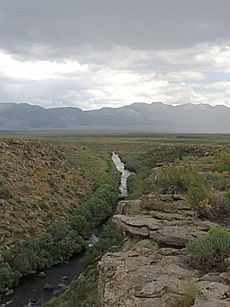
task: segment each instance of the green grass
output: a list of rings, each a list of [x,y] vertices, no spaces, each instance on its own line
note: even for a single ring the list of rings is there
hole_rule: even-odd
[[[0,138],[2,139],[6,138],[7,139],[11,138],[14,139],[28,139],[48,141],[53,141],[62,143],[79,143],[77,144],[84,143],[97,143],[95,144],[104,143],[119,143],[123,142],[148,144],[153,143],[160,144],[158,143],[175,144],[212,144],[217,145],[230,144],[230,134],[195,134],[187,133],[189,134],[163,133],[113,133],[100,133],[68,131],[50,130],[48,131],[21,131],[17,132],[13,131],[0,131]]]

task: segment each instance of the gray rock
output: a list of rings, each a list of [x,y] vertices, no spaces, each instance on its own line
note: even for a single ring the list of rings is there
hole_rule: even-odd
[[[175,302],[182,300],[189,286],[194,283],[198,290],[193,307],[230,307],[230,276],[226,273],[220,273],[204,274],[189,265],[189,257],[183,248],[189,240],[193,240],[206,234],[210,228],[220,226],[213,222],[199,220],[183,195],[165,195],[161,196],[149,195],[144,197],[139,201],[121,201],[118,205],[118,214],[113,217],[113,221],[125,235],[125,242],[122,250],[114,253],[106,253],[98,263],[99,274],[98,289],[101,305],[105,307],[119,307],[123,306],[130,307],[167,307],[176,306]]]
[[[4,293],[4,296],[7,297],[8,297],[14,294],[14,290],[12,289],[8,289],[8,287]]]
[[[46,274],[43,270],[42,272],[39,272],[38,277],[43,278],[47,275]]]
[[[45,283],[44,288],[44,290],[47,290],[51,291],[55,288],[54,287],[51,283]]]

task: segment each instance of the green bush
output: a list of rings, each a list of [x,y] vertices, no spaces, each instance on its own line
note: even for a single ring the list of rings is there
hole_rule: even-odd
[[[120,245],[123,239],[123,237],[119,230],[113,224],[110,219],[103,227],[99,241],[95,245],[88,249],[84,256],[82,257],[81,261],[84,267],[85,267],[81,275],[73,280],[67,290],[54,296],[49,302],[44,305],[44,307],[76,307],[74,306],[83,307],[87,306],[94,307],[99,307],[100,303],[98,297],[98,293],[97,289],[98,285],[98,270],[96,265],[96,261],[107,251],[111,249],[112,247]]]
[[[100,240],[93,246],[87,250],[83,258],[82,257],[82,262],[84,266],[87,266],[95,263],[95,262],[97,258],[102,256],[104,252],[109,250],[112,246],[116,246],[122,243],[123,237],[121,233],[110,220],[103,228],[100,238]]]
[[[4,199],[7,200],[12,198],[12,194],[11,193],[7,187],[3,182],[0,182],[0,199]]]
[[[205,218],[218,219],[230,213],[230,199],[228,195],[228,192],[230,181],[221,174],[208,172],[206,173],[199,173],[194,165],[188,165],[188,162],[183,161],[174,165],[166,165],[162,167],[158,176],[156,184],[160,193],[185,193],[192,207],[198,214],[199,218]]]
[[[230,173],[230,152],[229,150],[225,150],[221,152],[219,158],[218,166],[218,170],[221,172],[225,172]]]
[[[229,185],[229,179],[224,178],[221,174],[203,174],[202,175],[190,177],[187,186],[187,191],[186,193],[191,204],[194,209],[198,214],[199,218],[207,218],[216,219],[220,218],[229,214],[230,210],[230,200],[228,191]]]
[[[157,180],[157,184],[163,192],[167,192],[166,193],[174,187],[174,190],[182,192],[185,192],[190,184],[191,181],[195,181],[197,178],[197,173],[194,167],[191,166],[183,163],[181,163],[177,165],[167,165],[163,166]]]
[[[209,231],[207,235],[205,235],[200,238],[190,242],[187,245],[187,252],[192,255],[192,264],[197,268],[202,270],[206,272],[221,272],[227,270],[227,264],[226,259],[230,257],[230,232],[218,228],[214,228]]]
[[[75,210],[73,216],[66,222],[59,222],[54,224],[48,229],[46,233],[37,237],[32,237],[26,241],[19,247],[15,250],[5,252],[3,256],[4,260],[0,269],[0,294],[5,287],[15,285],[19,282],[20,278],[29,274],[33,271],[39,271],[67,260],[76,253],[80,253],[87,248],[87,241],[93,229],[101,224],[111,216],[115,208],[118,197],[118,190],[120,177],[111,164],[106,179],[97,189],[88,201]]]
[[[14,281],[14,274],[11,268],[8,263],[4,264],[1,264],[0,267],[0,292],[1,292],[8,286],[12,286],[12,285]]]
[[[205,185],[210,189],[216,190],[223,191],[227,190],[230,186],[230,182],[229,178],[224,177],[223,174],[222,174],[215,172],[209,172],[205,173],[200,176],[204,185]]]
[[[151,174],[152,169],[160,164],[164,163],[170,163],[178,161],[183,161],[187,157],[192,157],[193,161],[199,157],[204,157],[205,153],[210,150],[211,153],[214,149],[203,146],[183,144],[153,144],[149,143],[148,146],[144,145],[141,149],[139,146],[131,149],[133,150],[123,148],[119,149],[119,154],[123,162],[125,162],[127,169],[135,172],[135,176],[129,176],[128,181],[129,198],[134,199],[139,198],[142,194],[146,194],[151,193],[156,191],[156,187],[155,183],[148,178]],[[165,185],[161,192],[172,192],[177,191],[181,192],[187,187],[184,187],[184,182],[183,178],[177,178],[182,176],[178,171],[176,175],[170,176],[172,180],[168,182],[164,182]],[[179,185],[179,187],[173,186],[175,182]],[[158,186],[161,190],[160,184]],[[174,167],[173,170],[174,173]]]

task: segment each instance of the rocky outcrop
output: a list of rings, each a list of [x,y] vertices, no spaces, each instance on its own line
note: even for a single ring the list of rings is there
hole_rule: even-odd
[[[150,238],[156,242],[167,246],[182,247],[189,241],[193,240],[205,234],[210,228],[219,226],[217,224],[207,221],[202,221],[196,218],[195,212],[191,210],[189,203],[181,196],[162,195],[158,196],[154,195],[148,195],[140,201],[133,201],[133,211],[132,208],[132,201],[124,201],[119,204],[119,212],[122,213],[114,216],[113,220],[117,227],[122,230],[125,235],[134,238]]]
[[[99,273],[99,281],[98,288],[102,306],[107,307],[125,306],[130,307],[164,307],[177,306],[192,285],[197,291],[193,304],[194,307],[206,306],[210,307],[223,306],[230,307],[230,278],[227,273],[217,274],[204,274],[190,266],[190,257],[185,252],[184,246],[187,242],[203,235],[212,227],[219,226],[214,223],[199,220],[184,197],[180,195],[175,196],[169,195],[150,195],[145,197],[140,201],[121,201],[118,206],[118,214],[114,216],[113,221],[123,232],[126,239],[122,250],[118,252],[105,254],[98,263]]]
[[[103,306],[125,306],[129,307],[140,306],[171,306],[167,303],[175,301],[178,297],[184,293],[188,282],[194,277],[199,277],[198,272],[190,270],[186,267],[186,257],[183,252],[176,249],[171,248],[155,250],[146,246],[139,247],[134,246],[133,248],[125,252],[109,253],[104,256],[99,263],[100,277],[100,286],[103,290],[102,297]]]

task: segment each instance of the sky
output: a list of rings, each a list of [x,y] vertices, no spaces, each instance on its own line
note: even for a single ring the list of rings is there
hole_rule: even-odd
[[[190,103],[207,103],[213,105],[223,104],[230,107],[230,0],[58,0],[0,0],[0,102],[25,102],[42,106],[46,108],[65,106],[76,106],[85,110],[106,107],[117,107],[135,102],[160,102],[176,105]]]

